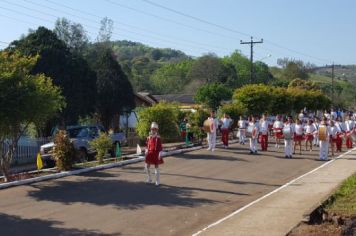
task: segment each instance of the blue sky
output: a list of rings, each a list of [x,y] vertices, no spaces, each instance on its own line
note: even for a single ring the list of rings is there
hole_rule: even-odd
[[[252,1],[228,0],[100,0],[0,0],[0,48],[7,47],[6,43],[16,40],[22,35],[27,33],[29,28],[34,29],[41,25],[53,29],[56,18],[65,17],[74,22],[83,24],[93,42],[96,38],[101,19],[106,16],[114,21],[114,29],[113,40],[120,40],[125,39],[140,42],[155,47],[167,47],[180,50],[192,56],[200,56],[207,53],[214,53],[220,56],[229,55],[235,50],[239,50],[248,57],[250,53],[249,45],[240,45],[240,40],[248,41],[252,35],[256,41],[264,38],[264,43],[254,45],[254,58],[270,65],[275,65],[278,58],[288,57],[320,65],[330,64],[334,62],[338,64],[356,64],[356,32],[354,28],[356,21],[356,1],[350,0],[301,0],[297,1],[285,0],[256,0]],[[199,19],[199,21],[151,4],[151,2]]]

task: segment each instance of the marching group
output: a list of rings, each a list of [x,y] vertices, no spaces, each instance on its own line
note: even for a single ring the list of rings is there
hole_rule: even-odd
[[[317,114],[311,113],[307,115],[303,110],[294,121],[292,116],[287,116],[277,115],[273,120],[264,113],[260,120],[253,116],[245,119],[241,116],[237,123],[238,129],[237,138],[238,136],[240,144],[245,144],[247,138],[249,141],[250,149],[250,154],[256,154],[258,142],[261,144],[261,151],[267,151],[268,145],[268,140],[269,136],[274,137],[276,147],[279,148],[280,142],[284,141],[285,158],[291,158],[299,148],[299,154],[302,154],[302,146],[304,143],[306,151],[312,151],[314,146],[320,147],[320,160],[328,160],[329,148],[333,157],[335,152],[341,152],[344,140],[347,148],[352,148],[354,142],[356,142],[356,113],[337,113],[332,110],[329,114],[326,110],[324,114]],[[228,136],[232,121],[226,113],[221,120],[215,118],[215,113],[211,112],[210,116],[204,124],[209,145],[208,150],[214,151],[216,143],[216,132],[219,127],[222,135],[222,141],[225,149],[228,147]]]
[[[261,144],[261,151],[267,151],[269,135],[275,138],[275,145],[278,149],[280,144],[284,140],[284,146],[285,158],[291,158],[299,147],[299,154],[302,154],[302,141],[305,145],[305,151],[312,151],[314,145],[320,148],[319,160],[328,160],[329,148],[333,157],[336,146],[336,152],[341,152],[344,139],[347,148],[352,148],[355,141],[356,143],[356,113],[337,113],[332,111],[328,113],[314,115],[313,112],[307,115],[302,110],[294,123],[293,116],[287,116],[277,115],[274,120],[270,118],[264,113],[260,120],[253,116],[245,119],[241,116],[237,123],[238,131],[237,136],[239,141],[243,146],[248,138],[250,154],[256,154],[258,142]],[[162,153],[162,143],[158,131],[158,124],[153,122],[146,142],[145,157],[145,170],[147,177],[147,183],[153,183],[150,171],[150,166],[154,164],[155,170],[155,184],[160,186],[160,174],[159,165],[163,164]],[[234,121],[226,113],[221,119],[217,119],[213,110],[204,123],[204,129],[207,134],[208,146],[207,150],[214,151],[216,144],[217,130],[221,130],[221,137],[224,148],[228,148],[229,143],[229,132]],[[189,137],[188,133],[183,136]]]

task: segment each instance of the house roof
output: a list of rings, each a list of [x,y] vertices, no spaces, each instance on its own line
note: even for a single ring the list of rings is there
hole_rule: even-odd
[[[193,99],[194,95],[190,94],[168,94],[164,95],[154,95],[152,96],[156,98],[155,99],[159,101],[175,102],[182,103],[180,104],[192,105],[196,104]]]

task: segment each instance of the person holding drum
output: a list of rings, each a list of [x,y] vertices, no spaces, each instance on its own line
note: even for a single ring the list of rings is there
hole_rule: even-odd
[[[273,131],[275,136],[275,140],[276,142],[275,147],[279,148],[279,145],[280,141],[283,137],[283,131],[282,133],[283,127],[283,122],[281,121],[281,117],[282,116],[278,115],[276,116],[276,120],[273,125]]]
[[[295,128],[293,123],[292,116],[288,116],[286,123],[284,125],[283,131],[285,150],[285,158],[292,158],[292,141],[294,132],[294,128]]]
[[[316,128],[315,127],[312,123],[312,120],[309,119],[307,123],[307,124],[304,129],[305,131],[305,149],[307,152],[308,148],[308,142],[309,144],[309,151],[312,151],[313,146],[312,144],[314,137],[314,133],[316,132]]]
[[[151,131],[148,137],[147,136],[145,155],[145,171],[147,175],[147,183],[151,183],[152,181],[150,171],[150,166],[151,164],[155,166],[156,185],[157,187],[160,183],[160,174],[159,165],[163,164],[164,163],[162,157],[162,145],[160,137],[158,134],[158,125],[156,122],[152,122],[151,127]]]
[[[207,131],[208,149],[206,150],[210,150],[213,152],[215,151],[216,141],[216,136],[218,125],[218,121],[215,117],[215,112],[213,111],[210,112],[210,118],[209,116],[205,123],[207,123],[208,124],[210,129],[208,130]]]
[[[238,122],[238,126],[239,130],[238,133],[239,143],[243,145],[245,144],[246,129],[248,122],[246,120],[245,121],[241,115],[240,118]]]
[[[222,141],[225,149],[228,148],[228,144],[229,136],[228,138],[229,133],[229,129],[230,129],[232,123],[232,119],[230,118],[228,114],[224,113],[224,117],[220,120],[221,122],[221,123]]]
[[[318,131],[319,141],[320,151],[320,155],[319,153],[320,160],[326,160],[328,159],[329,143],[330,129],[328,125],[327,119],[328,118],[324,117],[320,124]]]
[[[263,114],[261,120],[260,119],[259,124],[261,139],[261,147],[262,151],[267,151],[268,145],[268,131],[269,123],[267,119],[266,114]]]
[[[246,133],[247,135],[250,139],[250,154],[257,154],[257,141],[259,132],[258,125],[256,122],[255,117],[252,116],[247,128],[247,132]]]

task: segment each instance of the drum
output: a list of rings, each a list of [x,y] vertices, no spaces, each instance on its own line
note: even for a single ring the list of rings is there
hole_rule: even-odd
[[[206,133],[210,133],[211,131],[211,126],[213,125],[213,121],[209,119],[206,119],[203,124],[203,128]]]
[[[319,129],[319,140],[322,141],[326,141],[327,139],[327,127],[325,126],[320,126]]]
[[[252,138],[254,129],[256,127],[252,126],[248,126],[246,132],[246,137],[248,138]]]
[[[293,138],[292,131],[290,126],[287,126],[283,128],[283,133],[284,139],[289,140],[291,140]]]

